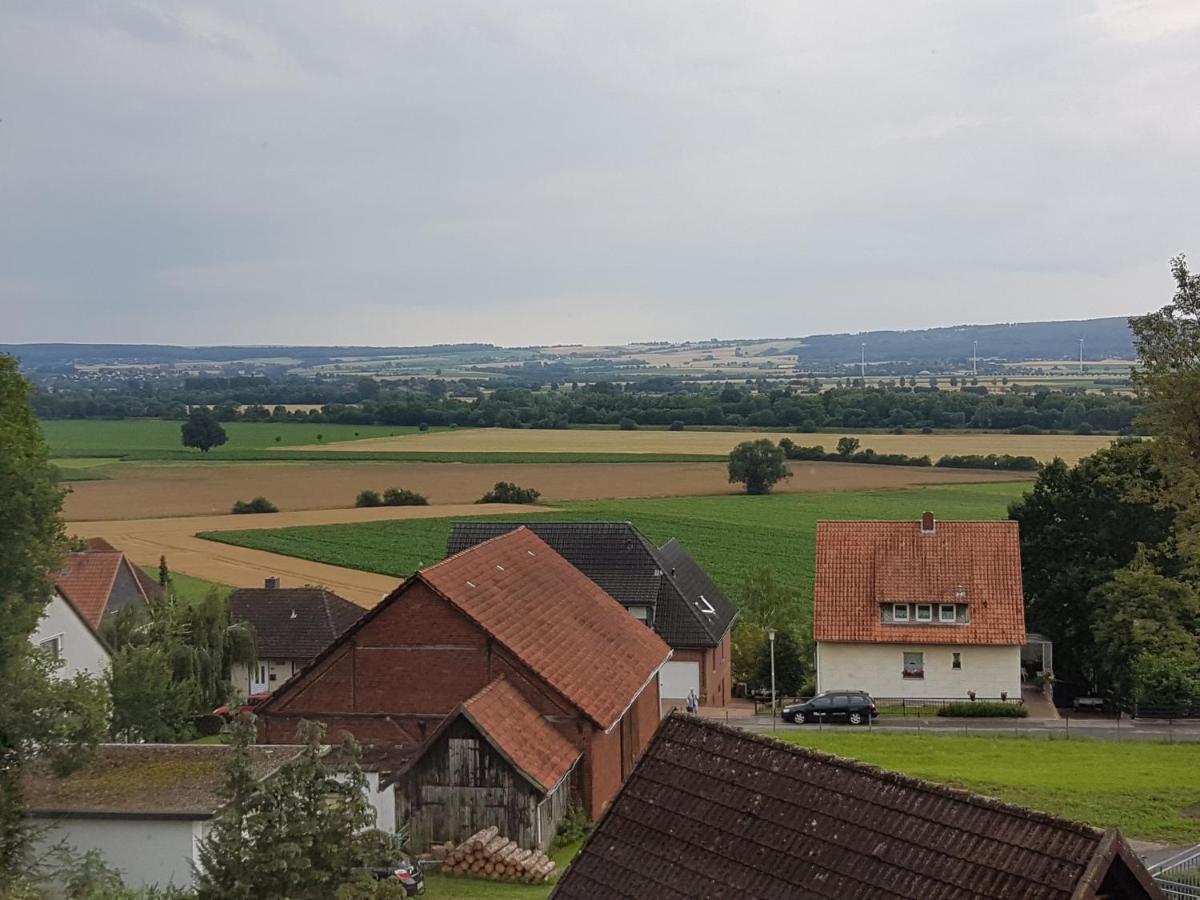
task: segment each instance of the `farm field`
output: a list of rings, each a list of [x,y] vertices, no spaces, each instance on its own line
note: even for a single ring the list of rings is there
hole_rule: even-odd
[[[64,506],[66,518],[76,521],[227,514],[236,500],[266,495],[280,510],[348,509],[362,489],[408,488],[426,495],[433,504],[473,503],[497,482],[505,479],[540,490],[545,501],[601,500],[618,498],[734,494],[738,488],[729,484],[724,462],[638,464],[609,463],[499,464],[356,462],[344,463],[223,463],[219,465],[120,463],[104,467],[105,479],[73,484]],[[794,476],[776,489],[784,493],[891,488],[920,484],[955,484],[994,481],[1028,480],[1032,475],[1020,473],[795,461],[790,465]]]
[[[766,568],[807,603],[812,594],[816,522],[823,519],[917,519],[926,508],[944,519],[1005,518],[1008,504],[1024,491],[1021,483],[914,487],[909,489],[713,497],[678,497],[564,504],[560,510],[536,513],[538,521],[630,520],[658,544],[677,537],[735,602],[748,574]],[[295,528],[203,533],[203,538],[317,562],[401,577],[443,558],[453,516],[410,521],[388,521]],[[508,514],[506,521],[533,519],[522,514]]]
[[[1083,740],[1059,741],[985,736],[905,735],[836,731],[788,733],[784,739],[938,782],[949,783],[1022,805],[1103,827],[1119,826],[1127,837],[1173,843],[1200,842],[1200,820],[1194,813],[1200,806],[1200,744],[1120,743]]]
[[[300,446],[295,449],[333,452],[396,451],[455,452],[582,452],[723,455],[742,441],[766,437],[776,442],[784,436],[802,445],[821,444],[832,452],[841,433],[803,434],[779,432],[757,432],[575,429],[544,430],[480,428],[409,434],[396,437],[367,438],[326,446]],[[845,432],[860,439],[862,446],[881,452],[931,456],[935,462],[942,455],[1002,453],[1033,456],[1045,462],[1059,456],[1071,463],[1111,443],[1112,437],[1071,435],[1018,435],[1005,433],[949,432],[930,434],[864,434]]]

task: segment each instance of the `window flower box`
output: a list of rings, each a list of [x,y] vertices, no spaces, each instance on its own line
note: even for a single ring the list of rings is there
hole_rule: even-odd
[[[902,670],[902,677],[909,678],[920,679],[924,677],[924,670],[918,670],[912,671]]]

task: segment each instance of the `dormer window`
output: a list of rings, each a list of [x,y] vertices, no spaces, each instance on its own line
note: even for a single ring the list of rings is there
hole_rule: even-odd
[[[933,609],[932,604],[916,604],[915,620],[919,622],[932,622],[933,618]]]
[[[939,604],[939,621],[943,623],[954,623],[957,619],[957,612],[955,604]]]
[[[909,608],[908,604],[892,604],[892,617],[894,622],[905,622],[909,621]]]

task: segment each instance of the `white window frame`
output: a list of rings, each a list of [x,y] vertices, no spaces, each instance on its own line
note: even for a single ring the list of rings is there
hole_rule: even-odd
[[[704,595],[698,595],[698,607],[701,612],[710,615],[715,615],[716,610]]]
[[[944,603],[939,604],[938,621],[944,623],[953,623],[957,621],[957,608],[955,604],[949,604]],[[948,610],[949,616],[946,615]]]
[[[59,660],[63,658],[64,633],[57,633],[39,642],[39,648],[46,650],[50,650],[55,660]]]
[[[906,622],[910,621],[910,613],[909,604],[892,603],[892,614],[894,622]]]
[[[920,622],[933,622],[933,605],[928,603],[919,603],[915,605],[915,621]],[[922,610],[925,610],[926,614],[922,617]]]
[[[909,678],[924,679],[925,664],[925,655],[923,651],[902,651],[902,677]],[[908,656],[913,656],[919,658],[920,669],[910,672],[908,668]]]

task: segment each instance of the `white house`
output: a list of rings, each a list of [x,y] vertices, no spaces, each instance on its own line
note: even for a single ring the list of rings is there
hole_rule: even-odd
[[[1011,521],[938,522],[929,512],[919,521],[818,522],[814,610],[818,691],[842,689],[866,691],[877,698],[966,699],[973,693],[978,699],[1021,698],[1021,651],[1026,639],[1018,525]]]
[[[90,622],[86,620],[70,599],[57,591],[47,605],[43,615],[31,637],[31,641],[36,645],[51,651],[63,663],[56,673],[58,678],[69,679],[82,673],[98,676],[106,671],[111,661],[109,651]]]

